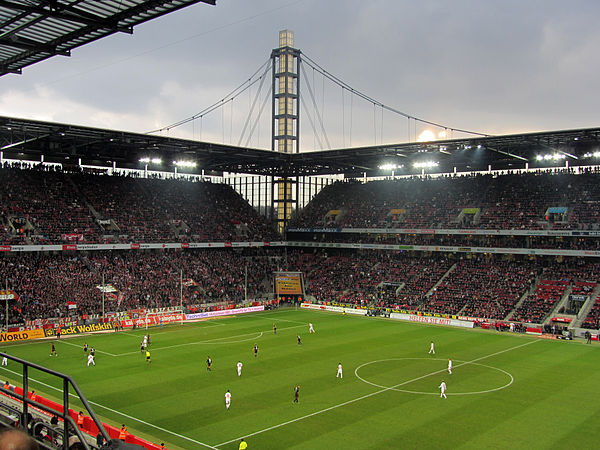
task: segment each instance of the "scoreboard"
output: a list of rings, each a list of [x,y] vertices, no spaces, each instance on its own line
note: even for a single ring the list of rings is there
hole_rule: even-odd
[[[277,272],[274,274],[275,278],[275,291],[277,295],[304,295],[303,288],[302,272]]]

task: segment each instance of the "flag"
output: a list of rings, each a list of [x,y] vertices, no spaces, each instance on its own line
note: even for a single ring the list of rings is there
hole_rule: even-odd
[[[117,307],[121,307],[120,306],[124,298],[124,296],[123,292],[119,292],[117,298]]]

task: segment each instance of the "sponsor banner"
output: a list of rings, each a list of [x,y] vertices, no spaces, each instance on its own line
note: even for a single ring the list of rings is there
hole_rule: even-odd
[[[138,327],[153,326],[160,325],[161,320],[163,324],[178,322],[185,320],[185,315],[180,313],[178,314],[171,314],[155,315],[148,317],[144,317],[132,319],[127,319],[120,322],[122,327],[127,328],[135,326]]]
[[[359,309],[349,308],[338,306],[334,306],[317,304],[313,304],[303,303],[300,308],[312,309],[316,309],[349,314],[358,315],[366,315],[368,310],[366,309]]]
[[[311,304],[303,303],[302,305],[301,303],[301,308],[317,310],[326,310],[327,308],[327,306],[326,305],[318,304]]]
[[[0,251],[6,251],[10,252],[11,250],[11,246],[9,245],[1,245],[0,247]]]
[[[100,245],[102,244],[78,244],[77,246],[77,250],[83,251],[92,250],[100,250]]]
[[[458,327],[469,328],[474,328],[474,322],[442,317],[424,316],[411,314],[391,313],[389,318],[408,321],[413,322],[417,322],[426,324],[439,325],[446,325]]]
[[[527,327],[526,329],[526,333],[529,334],[538,335],[542,335],[542,328],[532,327]]]
[[[40,329],[35,329],[33,330],[16,331],[14,332],[0,333],[0,342],[10,342],[27,340],[43,338],[44,336],[44,330]]]
[[[112,321],[100,324],[78,325],[60,327],[61,335],[71,335],[101,331],[113,330],[114,329]],[[50,328],[42,330],[46,337],[56,336],[57,328]]]
[[[261,247],[304,247],[365,249],[398,251],[409,250],[439,252],[482,253],[556,256],[581,256],[600,257],[600,251],[596,250],[531,249],[519,248],[475,247],[440,246],[416,245],[412,246],[389,244],[331,243],[294,241],[278,241],[274,242],[222,242],[184,243],[190,248]],[[0,247],[0,251],[23,252],[55,251],[110,250],[163,249],[169,248],[178,249],[182,248],[183,243],[159,243],[137,244],[75,244],[53,245],[16,245]],[[532,230],[500,230],[501,232],[493,232],[498,230],[403,230],[419,234],[469,234],[492,235],[551,235],[549,230],[539,234]],[[570,235],[581,235],[582,232],[570,232],[555,231],[557,236]],[[380,231],[388,234],[397,231],[392,229],[381,229]],[[364,233],[374,233],[379,229],[364,229]],[[361,230],[348,228],[347,232],[357,233]],[[589,232],[591,236],[598,236],[600,232]]]
[[[38,329],[33,330],[26,330],[14,331],[6,333],[0,333],[0,342],[8,342],[23,341],[27,341],[31,339],[39,339],[44,337],[44,330]]]
[[[185,316],[186,320],[192,320],[206,318],[222,316],[234,315],[254,312],[263,311],[264,309],[264,304],[259,306],[248,307],[242,308],[230,309],[215,311],[204,312],[200,313],[186,314]]]

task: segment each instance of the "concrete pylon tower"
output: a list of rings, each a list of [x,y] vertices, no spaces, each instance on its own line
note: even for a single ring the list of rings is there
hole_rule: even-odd
[[[290,30],[279,31],[279,47],[273,50],[271,55],[272,61],[273,96],[272,101],[272,149],[284,153],[299,153],[299,69],[301,52],[293,47],[294,35]]]
[[[284,153],[298,153],[300,146],[299,136],[300,120],[300,100],[299,96],[301,52],[293,47],[294,43],[294,36],[292,31],[288,30],[279,31],[279,47],[271,52],[272,68],[272,150]],[[283,233],[294,210],[297,206],[297,194],[293,196],[293,186],[296,185],[296,180],[285,177],[273,179],[273,187],[278,191],[272,195],[273,202],[272,209],[275,213],[279,231]]]

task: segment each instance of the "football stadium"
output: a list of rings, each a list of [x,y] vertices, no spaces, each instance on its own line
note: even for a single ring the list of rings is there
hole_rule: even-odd
[[[600,440],[597,388],[600,322],[600,127],[504,134],[474,132],[403,113],[345,83],[294,46],[294,32],[284,29],[267,62],[241,87],[198,114],[146,133],[0,115],[0,377],[0,448],[47,449],[178,449],[595,448]],[[219,9],[214,0],[90,2],[0,1],[0,79],[85,45],[101,45],[109,37],[190,7]],[[346,106],[366,100],[375,137],[373,145],[328,147],[325,81],[340,89]],[[237,144],[168,135],[168,131],[205,120],[216,110],[224,128],[242,94],[249,110]],[[404,137],[389,145],[381,140],[384,113],[400,117]],[[314,151],[301,151],[300,117],[319,143]],[[269,136],[269,149],[252,146],[263,117]],[[341,125],[348,133],[360,114],[345,108]]]

